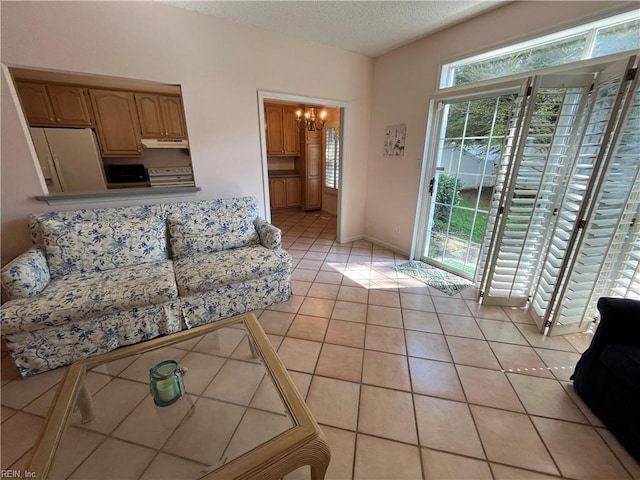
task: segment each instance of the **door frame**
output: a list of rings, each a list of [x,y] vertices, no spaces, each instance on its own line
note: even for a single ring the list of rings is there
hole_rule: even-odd
[[[266,142],[266,121],[264,111],[264,102],[271,100],[307,104],[321,105],[327,107],[340,109],[340,131],[339,172],[340,184],[338,189],[337,208],[337,224],[336,241],[343,243],[342,233],[344,229],[342,223],[343,189],[348,183],[348,176],[344,167],[345,159],[344,153],[347,147],[347,131],[346,124],[349,110],[346,102],[314,97],[261,90],[258,90],[258,108],[259,126],[260,146],[262,162],[263,197],[265,213],[265,219],[270,222],[271,218],[268,170]]]

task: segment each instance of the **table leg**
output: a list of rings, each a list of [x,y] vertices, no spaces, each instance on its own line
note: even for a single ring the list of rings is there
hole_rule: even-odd
[[[93,399],[86,386],[85,379],[83,378],[80,385],[78,392],[77,401],[77,405],[79,410],[81,414],[83,424],[90,422],[95,416],[95,412],[93,403]]]
[[[319,437],[310,444],[310,459],[309,464],[310,466],[311,480],[324,480],[331,458],[331,453],[326,438],[320,430]]]
[[[328,467],[328,464],[319,464],[317,465],[311,465],[310,471],[311,473],[311,480],[325,480],[326,471]]]

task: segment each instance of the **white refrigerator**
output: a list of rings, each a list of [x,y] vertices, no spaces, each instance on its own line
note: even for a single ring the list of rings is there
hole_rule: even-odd
[[[41,168],[49,189],[49,193],[64,192],[83,192],[102,191],[107,190],[103,165],[94,131],[89,128],[80,129],[70,128],[49,128],[31,127],[30,131]]]

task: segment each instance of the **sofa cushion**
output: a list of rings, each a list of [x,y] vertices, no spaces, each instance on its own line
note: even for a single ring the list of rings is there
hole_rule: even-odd
[[[10,299],[20,298],[24,298],[36,295],[44,289],[48,284],[50,280],[50,274],[45,255],[41,248],[35,246],[9,263],[2,269],[1,276],[2,285]]]
[[[68,223],[53,219],[42,222],[42,239],[51,274],[54,278],[71,273],[78,272],[103,271],[112,269],[167,260],[166,229],[162,218],[149,218],[138,220],[127,220],[95,221]]]
[[[2,322],[3,334],[13,334],[22,331],[30,331],[88,319],[97,316],[135,309],[140,307],[168,302],[177,298],[177,291],[172,263],[167,261],[108,270],[71,274],[52,280],[39,296],[7,302],[2,308]]]
[[[172,213],[168,215],[167,219],[169,230],[172,258],[176,259],[204,253],[213,253],[253,245],[259,243],[259,237],[252,220],[249,215],[251,207],[244,207],[233,211],[227,211],[223,210],[207,212],[200,212],[195,215],[188,215]]]
[[[81,209],[62,211],[55,211],[29,215],[29,227],[33,243],[37,245],[42,245],[42,227],[44,222],[50,220],[56,220],[65,223],[74,224],[80,222],[92,222],[121,221],[125,220],[140,221],[143,219],[156,218],[164,218],[162,205],[133,205],[129,206],[111,207],[91,209]]]
[[[200,254],[178,259],[174,263],[177,284],[180,295],[185,296],[214,289],[221,286],[232,285],[290,269],[292,264],[290,255],[282,249],[271,250],[259,245],[246,247],[209,254]]]
[[[605,347],[600,356],[600,359],[610,372],[626,384],[631,389],[640,394],[640,346],[632,345],[610,344]]]

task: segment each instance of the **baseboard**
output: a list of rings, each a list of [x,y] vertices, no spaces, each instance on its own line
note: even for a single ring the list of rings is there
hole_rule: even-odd
[[[409,259],[410,252],[406,251],[401,248],[378,239],[367,235],[357,235],[359,236],[350,237],[346,239],[343,243],[348,243],[363,240],[365,240],[384,248],[405,256]]]
[[[409,253],[401,248],[383,241],[367,235],[365,235],[361,238],[375,244],[383,247],[396,253],[409,257]]]

